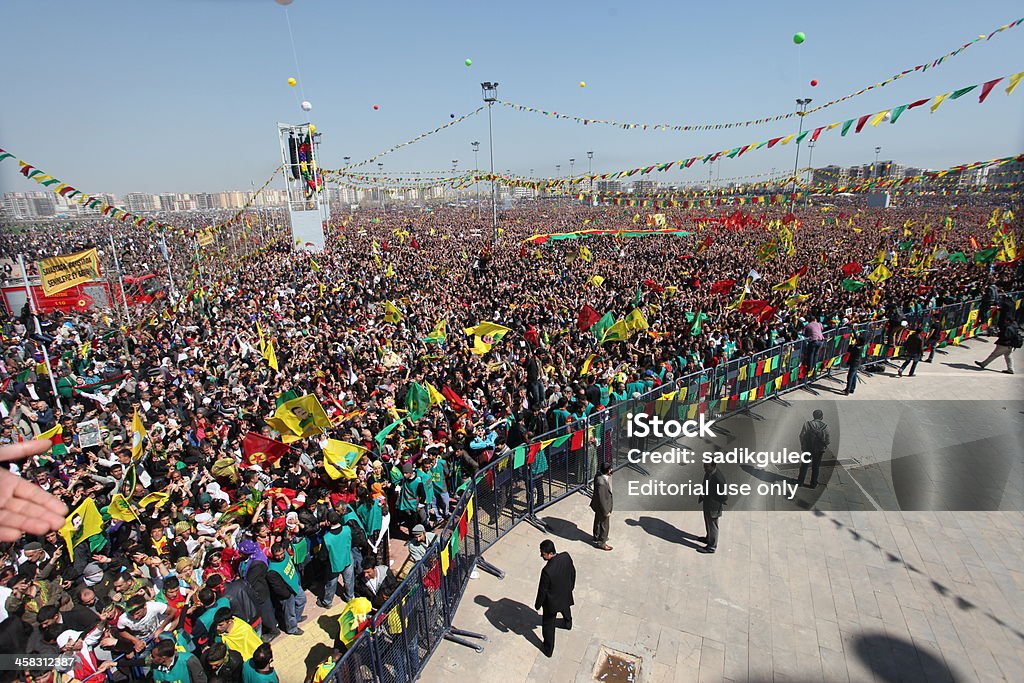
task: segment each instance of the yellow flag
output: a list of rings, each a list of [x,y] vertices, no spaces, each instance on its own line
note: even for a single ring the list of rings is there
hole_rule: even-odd
[[[266,420],[267,424],[280,433],[282,442],[291,443],[316,434],[321,434],[327,428],[332,426],[329,418],[315,395],[307,394],[281,404],[276,410],[274,416]]]
[[[947,93],[942,95],[936,96],[930,109],[933,114],[941,105],[952,93]]]
[[[581,245],[579,248],[579,255],[584,261],[588,262],[592,262],[592,253],[590,249],[586,247]]]
[[[141,456],[143,452],[143,441],[148,434],[136,407],[133,414],[132,425],[132,441],[131,452],[133,460],[138,460]]]
[[[891,277],[892,273],[886,265],[880,263],[866,278],[877,284],[880,284]]]
[[[500,341],[511,329],[490,321],[483,321],[477,325],[469,328],[464,328],[465,335],[473,335],[485,337],[489,337],[492,341],[490,343]]]
[[[484,355],[490,351],[493,345],[492,343],[488,343],[481,335],[475,335],[473,346],[470,351],[476,355]]]
[[[430,382],[425,382],[426,387],[428,390],[430,398],[430,405],[435,405],[443,403],[446,399]]]
[[[638,308],[635,308],[623,319],[630,334],[649,329],[649,325],[643,314]]]
[[[1005,91],[1008,95],[1012,93],[1020,82],[1024,76],[1024,72],[1020,72],[1013,75],[1009,78],[1008,85]]]
[[[358,477],[355,467],[362,455],[367,452],[366,448],[340,440],[329,439],[323,449],[325,470],[332,479],[354,479]]]
[[[120,493],[113,495],[107,510],[111,518],[128,522],[139,520],[130,501]]]
[[[384,305],[384,321],[391,323],[398,323],[402,318],[402,314],[395,304],[390,301],[386,301]]]
[[[63,426],[59,423],[51,429],[41,433],[33,440],[53,439],[56,435],[61,435],[63,431]]]
[[[279,368],[273,340],[270,340],[266,342],[262,356],[267,362],[270,368],[275,371],[279,371]]]
[[[93,498],[87,498],[66,517],[65,523],[58,532],[65,541],[71,554],[77,545],[91,537],[102,532],[103,528],[103,520]]]
[[[169,500],[170,496],[169,494],[161,492],[152,492],[139,501],[139,505],[142,509],[154,504],[158,507],[162,507]]]
[[[587,281],[591,284],[596,287],[600,287],[606,279],[602,276],[598,275],[594,275]]]
[[[772,287],[773,291],[794,291],[797,289],[799,280],[799,274],[795,274],[788,279]]]

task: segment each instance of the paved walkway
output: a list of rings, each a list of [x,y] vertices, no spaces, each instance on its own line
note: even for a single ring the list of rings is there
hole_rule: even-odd
[[[676,681],[829,681],[1024,681],[1024,514],[1019,512],[882,512],[853,493],[836,493],[841,499],[820,498],[806,511],[726,511],[718,554],[706,556],[694,551],[704,526],[700,512],[617,512],[613,515],[610,554],[588,544],[592,516],[586,496],[577,494],[543,511],[558,549],[572,553],[578,573],[573,631],[558,630],[554,658],[540,654],[540,619],[533,607],[541,562],[537,548],[545,534],[523,523],[486,553],[487,559],[507,572],[503,581],[486,574],[471,582],[455,619],[455,626],[487,635],[484,654],[443,641],[420,680],[516,683],[520,681],[591,681],[598,647],[602,645],[642,657],[640,683]],[[790,411],[809,412],[813,402],[836,398],[842,421],[844,401],[945,399],[990,400],[1020,426],[1024,421],[1009,412],[1024,395],[1022,377],[975,369],[972,362],[991,351],[991,340],[974,340],[918,367],[917,377],[896,379],[894,371],[864,380],[854,397],[835,396],[829,390],[844,385],[823,381],[819,397],[800,391],[786,395]],[[841,481],[829,481],[830,490],[852,492],[885,455],[886,444],[873,437],[873,420],[857,411],[858,418],[842,423]],[[925,427],[928,434],[958,430],[955,404],[936,403],[937,419]],[[1019,439],[1007,478],[1019,490],[1024,473]]]

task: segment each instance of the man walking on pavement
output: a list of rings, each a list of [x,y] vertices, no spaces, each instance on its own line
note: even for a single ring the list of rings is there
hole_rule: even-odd
[[[557,553],[553,542],[549,538],[540,543],[540,553],[546,564],[541,573],[535,609],[542,611],[543,652],[548,658],[553,656],[556,616],[561,613],[564,620],[564,627],[570,631],[572,627],[571,607],[574,603],[573,592],[575,585],[576,573],[572,558],[565,552]]]
[[[808,468],[811,468],[811,480],[810,487],[815,488],[818,484],[820,466],[825,450],[831,441],[827,426],[823,421],[823,412],[819,410],[814,410],[812,415],[813,419],[804,424],[800,433],[800,440],[801,450],[810,454],[810,462],[802,461],[799,472],[798,485],[803,487]]]
[[[1000,321],[1002,325],[992,352],[984,361],[974,361],[980,368],[984,369],[999,356],[1004,356],[1007,368],[1003,372],[1007,374],[1014,374],[1013,365],[1011,354],[1024,344],[1024,339],[1017,321],[1011,318],[1005,321]]]
[[[698,552],[712,554],[716,552],[719,533],[719,520],[722,516],[723,506],[727,503],[726,482],[724,476],[715,463],[704,463],[703,494],[698,499],[702,506],[706,531],[706,535],[697,540],[704,543],[706,547],[698,548]]]
[[[613,509],[612,472],[610,464],[602,462],[593,481],[593,495],[590,506],[594,513],[593,534],[595,546],[606,551],[611,551],[612,547],[607,544],[610,524],[610,517]]]

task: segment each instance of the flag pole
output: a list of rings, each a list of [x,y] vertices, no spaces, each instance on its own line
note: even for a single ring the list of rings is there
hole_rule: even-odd
[[[115,267],[117,271],[122,301],[125,309],[127,324],[131,325],[132,321],[126,295],[125,288],[117,251],[113,236],[111,233],[110,238],[110,243],[115,262]]]
[[[19,254],[19,263],[22,271],[23,281],[30,312],[33,318],[37,335],[41,338],[42,334],[36,307],[29,282],[28,275],[23,254]],[[47,348],[45,341],[36,341],[41,345],[44,360],[54,397],[60,412],[63,413],[63,408],[54,378]]]

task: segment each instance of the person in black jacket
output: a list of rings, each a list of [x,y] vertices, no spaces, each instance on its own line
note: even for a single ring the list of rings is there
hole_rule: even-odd
[[[905,359],[903,364],[898,371],[898,377],[902,377],[905,369],[910,365],[910,371],[907,375],[913,377],[917,366],[923,355],[923,340],[918,330],[913,330],[903,345],[903,355]]]
[[[843,394],[847,395],[851,395],[855,392],[858,376],[858,372],[863,360],[864,346],[864,341],[863,336],[854,336],[849,345],[847,361],[848,365],[847,384]]]
[[[543,652],[548,657],[553,656],[556,616],[561,613],[564,620],[564,627],[569,631],[572,627],[571,607],[574,603],[573,592],[575,586],[576,572],[572,559],[568,553],[557,553],[553,542],[549,538],[540,543],[540,553],[546,564],[541,573],[535,609],[542,611]]]
[[[208,678],[214,677],[224,683],[242,683],[243,679],[242,674],[243,659],[237,651],[229,649],[221,642],[216,642],[203,652],[200,659]]]
[[[610,463],[602,463],[593,481],[593,496],[589,507],[594,511],[593,536],[595,546],[603,550],[609,551],[613,549],[608,544],[610,517],[613,509],[612,472]]]
[[[725,492],[726,488],[726,481],[723,475],[715,463],[705,463],[703,467],[705,472],[702,489],[706,492],[698,498],[698,502],[702,503],[703,513],[706,531],[706,535],[697,540],[706,544],[704,548],[698,548],[698,552],[712,554],[716,552],[719,534],[719,520],[728,497]]]
[[[1014,374],[1013,363],[1011,356],[1014,350],[1021,348],[1022,334],[1016,321],[1011,320],[1006,322],[1000,330],[992,352],[984,361],[975,361],[975,364],[984,369],[999,356],[1004,356],[1007,368],[1003,372],[1007,374]]]

